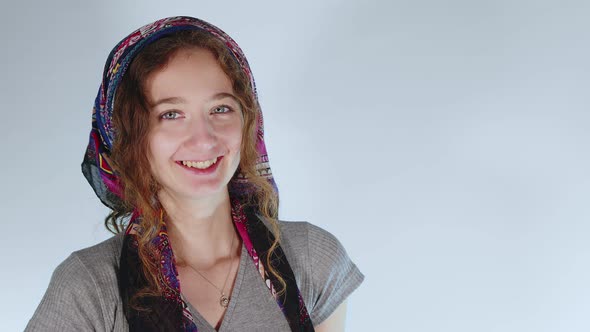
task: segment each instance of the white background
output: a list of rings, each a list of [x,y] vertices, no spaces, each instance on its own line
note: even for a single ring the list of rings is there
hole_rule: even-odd
[[[433,1],[175,1],[69,1],[3,1],[0,10],[0,78],[1,228],[0,320],[3,332],[22,330],[42,297],[54,268],[72,252],[110,237],[101,224],[106,212],[81,174],[80,167],[89,132],[91,110],[106,57],[114,44],[137,27],[165,16],[190,15],[210,21],[230,34],[243,48],[254,71],[266,122],[266,136],[271,163],[281,192],[281,217],[288,220],[306,220],[323,227],[338,237],[366,277],[364,284],[349,298],[348,331],[590,331],[590,180],[589,135],[590,121],[590,1]]]

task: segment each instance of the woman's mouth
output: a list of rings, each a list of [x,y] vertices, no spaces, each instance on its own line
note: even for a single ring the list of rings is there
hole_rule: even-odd
[[[212,165],[216,163],[218,159],[217,157],[213,158],[214,159],[203,161],[183,161],[181,162],[184,166],[193,168],[204,169],[208,168]]]
[[[184,168],[194,173],[203,174],[212,173],[217,167],[223,157],[223,156],[219,157],[216,157],[212,159],[203,161],[197,161],[189,160],[177,161],[176,163],[180,165]]]

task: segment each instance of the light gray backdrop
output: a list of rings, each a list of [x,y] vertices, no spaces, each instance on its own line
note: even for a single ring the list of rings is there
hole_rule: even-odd
[[[590,3],[586,1],[434,1],[210,1],[69,1],[2,1],[0,13],[0,93],[3,117],[0,122],[2,259],[0,317],[3,331],[22,331],[44,292],[54,268],[73,251],[96,243],[110,236],[101,225],[106,212],[79,171],[89,131],[91,109],[107,54],[117,41],[139,26],[165,16],[190,14],[215,23],[235,38],[246,52],[256,77],[266,121],[269,155],[281,192],[281,217],[291,220],[306,220],[324,227],[338,237],[367,278],[365,282],[349,299],[348,330],[354,331],[590,331],[589,136]]]

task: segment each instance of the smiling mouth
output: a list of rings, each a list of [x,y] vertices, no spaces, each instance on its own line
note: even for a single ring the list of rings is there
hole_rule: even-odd
[[[178,162],[180,163],[186,167],[199,169],[203,170],[208,168],[217,163],[218,159],[218,156],[214,158],[209,160],[203,161],[182,161]]]

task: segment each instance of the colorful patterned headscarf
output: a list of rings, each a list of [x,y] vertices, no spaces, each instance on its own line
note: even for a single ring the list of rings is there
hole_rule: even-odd
[[[115,210],[123,192],[119,177],[109,164],[111,150],[117,134],[113,127],[112,118],[117,89],[131,62],[145,46],[165,36],[184,30],[198,30],[207,32],[224,43],[237,63],[249,79],[259,113],[256,148],[258,153],[257,168],[259,175],[263,176],[276,188],[269,165],[263,137],[263,123],[254,81],[249,65],[242,51],[234,40],[217,27],[198,19],[190,17],[171,17],[156,21],[133,32],[116,45],[108,57],[92,113],[92,127],[89,144],[82,165],[82,171],[97,195],[104,204]],[[127,319],[131,331],[197,331],[196,326],[187,305],[181,297],[180,288],[174,257],[163,221],[159,234],[152,243],[154,248],[153,259],[160,267],[160,285],[164,291],[162,298],[146,298],[141,304],[151,309],[149,313],[133,309],[129,302],[135,293],[148,284],[142,274],[141,262],[137,252],[137,228],[133,225],[139,222],[140,217],[136,211],[126,232],[120,264],[119,285]],[[248,179],[238,173],[229,184],[232,207],[232,217],[237,230],[252,260],[284,314],[293,331],[313,331],[313,327],[295,280],[294,275],[280,246],[273,253],[273,266],[281,275],[287,285],[284,296],[278,296],[273,290],[281,285],[274,275],[268,273],[265,256],[275,238],[263,223],[255,207],[243,203],[248,194]]]

